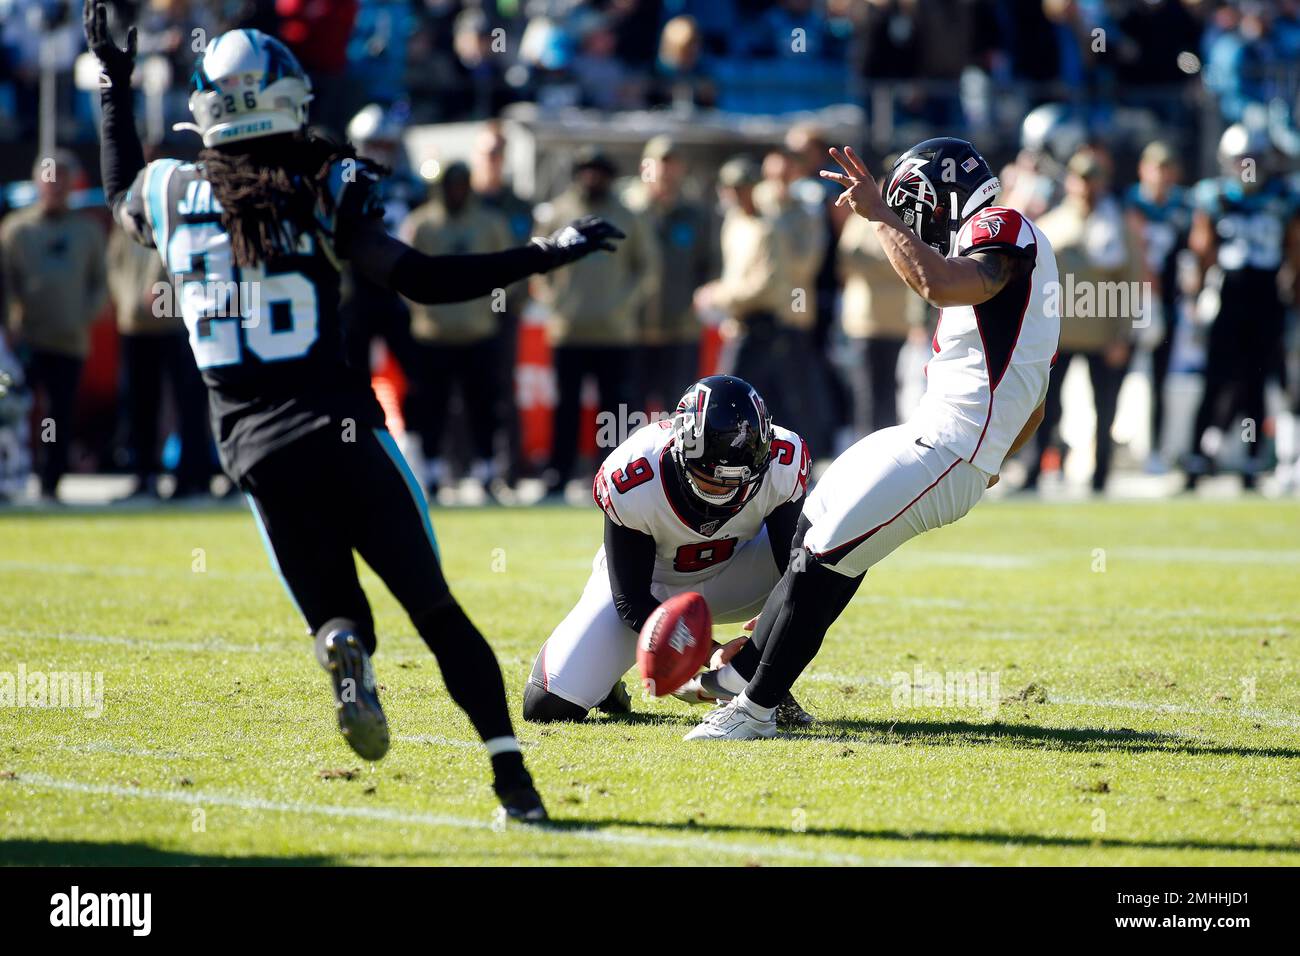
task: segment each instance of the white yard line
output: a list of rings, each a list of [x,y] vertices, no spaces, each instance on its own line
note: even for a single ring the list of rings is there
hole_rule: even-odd
[[[162,577],[212,578],[224,580],[260,580],[266,578],[273,584],[274,578],[267,578],[267,572],[253,571],[223,571],[215,568],[196,573],[191,566],[191,557],[187,553],[178,557],[175,567],[141,567],[117,563],[88,565],[68,562],[38,562],[14,560],[0,560],[0,572],[5,571],[84,576],[119,577]]]
[[[0,638],[7,640],[46,640],[86,644],[131,647],[146,651],[206,652],[240,654],[288,652],[293,649],[287,644],[277,646],[232,643],[217,639],[202,641],[157,640],[145,637],[75,633],[40,633],[0,628]]]
[[[1093,698],[1049,693],[1047,703],[1103,709],[1130,710],[1154,713],[1166,713],[1234,719],[1281,728],[1300,728],[1300,715],[1274,709],[1252,708],[1219,709],[1177,704],[1166,704],[1114,698]],[[801,679],[818,683],[876,688],[893,688],[893,681],[877,675],[855,675],[826,671],[813,671],[804,675]],[[977,714],[980,708],[963,708]]]
[[[404,742],[426,744],[436,746],[446,746],[464,749],[480,749],[484,746],[482,742],[449,738],[442,735],[408,735],[394,734],[392,739]]]
[[[1283,711],[1254,708],[1216,709],[1174,704],[1162,704],[1132,700],[1103,698],[1099,699],[1049,694],[1048,703],[1104,708],[1131,710],[1156,713],[1167,713],[1237,719],[1282,728],[1300,728],[1300,717]]]
[[[63,792],[158,801],[205,807],[219,806],[248,811],[308,815],[466,830],[494,830],[494,824],[488,820],[400,810],[395,808],[349,806],[285,801],[217,792],[160,790],[66,780],[40,775],[22,774],[0,786],[19,786]],[[510,826],[507,831],[514,836],[539,837],[635,847],[689,851],[692,861],[707,860],[711,853],[839,865],[932,865],[929,861],[874,859],[847,853],[831,853],[790,847],[702,837],[680,838],[592,829],[572,829],[553,827]],[[628,823],[628,828],[635,829],[636,823]]]

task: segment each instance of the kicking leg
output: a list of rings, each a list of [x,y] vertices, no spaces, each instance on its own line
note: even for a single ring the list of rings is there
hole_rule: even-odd
[[[423,492],[386,430],[359,439],[350,476],[353,499],[369,505],[355,510],[353,532],[357,550],[404,607],[423,640],[435,656],[450,696],[470,719],[489,753],[495,777],[494,788],[510,816],[527,820],[545,820],[545,812],[525,768],[510,719],[500,667],[488,643],[455,600],[442,573]]]
[[[988,477],[946,449],[920,444],[908,426],[898,426],[869,435],[836,460],[810,496],[804,510],[803,547],[766,603],[753,642],[760,657],[748,687],[730,704],[710,715],[687,739],[751,739],[775,734],[774,710],[819,649],[828,628],[847,605],[868,569],[913,536],[960,518],[981,498]]]

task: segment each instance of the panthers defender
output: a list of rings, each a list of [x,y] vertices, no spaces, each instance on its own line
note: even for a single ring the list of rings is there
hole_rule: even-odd
[[[492,758],[495,791],[510,817],[543,820],[546,813],[523,763],[511,724],[500,669],[488,644],[452,596],[443,576],[424,497],[387,431],[365,370],[347,364],[339,312],[340,263],[416,301],[431,303],[470,299],[606,247],[621,234],[600,220],[582,221],[522,248],[481,256],[427,257],[386,234],[376,188],[382,171],[306,131],[311,84],[293,55],[278,41],[255,30],[235,30],[213,38],[195,69],[190,107],[204,147],[196,164],[164,159],[145,165],[133,121],[131,85],[135,45],[133,28],[122,51],[110,37],[104,3],[86,0],[84,29],[107,79],[102,94],[102,170],[105,192],[115,218],[137,241],[156,248],[171,273],[194,354],[209,390],[212,421],[224,469],[246,494],[273,562],[315,637],[317,658],[332,678],[340,729],[358,756],[375,761],[386,753],[390,739],[369,659],[376,645],[372,616],[355,569],[354,548],[384,580],[438,660],[450,696],[468,714]]]
[[[705,598],[716,623],[743,622],[755,616],[787,565],[808,478],[809,452],[798,435],[773,424],[762,398],[746,381],[730,376],[710,376],[688,389],[672,417],[641,427],[608,456],[594,478],[593,497],[604,513],[604,545],[596,554],[591,575],[579,601],[540,649],[524,692],[524,717],[533,721],[583,720],[594,706],[617,713],[631,706],[621,678],[635,660],[637,636],[650,614],[671,595],[694,590]],[[697,677],[676,695],[693,703],[729,698],[743,689],[744,681],[731,690],[715,682],[701,686]],[[791,699],[781,711],[792,723],[809,720]]]
[[[1202,449],[1207,430],[1230,421],[1228,435],[1240,435],[1244,419],[1261,426],[1267,413],[1266,392],[1269,378],[1285,383],[1285,339],[1286,313],[1279,282],[1280,273],[1300,274],[1300,196],[1278,171],[1275,150],[1267,131],[1235,123],[1222,133],[1218,153],[1221,175],[1198,182],[1191,192],[1193,216],[1188,245],[1197,258],[1203,285],[1197,308],[1209,322],[1203,392],[1193,427],[1191,448],[1184,461],[1188,489],[1217,467]],[[1245,490],[1254,490],[1264,465],[1265,442],[1255,439],[1245,443],[1242,482]]]
[[[941,310],[921,407],[908,423],[877,431],[855,444],[834,461],[805,503],[795,538],[798,551],[765,605],[753,638],[727,665],[750,679],[742,694],[709,715],[686,739],[754,739],[775,735],[774,710],[819,649],[826,632],[850,601],[867,570],[910,538],[962,518],[996,480],[1005,458],[1019,449],[1037,429],[1059,338],[1058,271],[1046,238],[1018,211],[993,205],[1001,184],[969,141],[944,137],[923,141],[896,161],[883,193],[852,149],[829,151],[844,171],[821,174],[845,188],[837,201],[872,222],[892,267],[911,289]]]

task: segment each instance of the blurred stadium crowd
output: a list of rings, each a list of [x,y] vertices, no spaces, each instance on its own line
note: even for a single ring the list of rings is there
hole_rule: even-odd
[[[282,37],[313,76],[313,122],[394,170],[386,184],[390,230],[428,253],[492,252],[587,212],[608,217],[629,235],[619,250],[476,303],[421,308],[358,282],[347,291],[356,361],[371,363],[380,397],[431,491],[445,499],[514,501],[525,478],[552,498],[643,415],[666,411],[696,375],[728,370],[754,383],[781,423],[800,432],[825,462],[858,436],[904,419],[922,390],[935,314],[897,280],[865,222],[849,216],[817,174],[831,142],[854,142],[881,173],[898,150],[930,134],[968,136],[1003,170],[1003,202],[1033,216],[1054,245],[1066,286],[1061,350],[1039,439],[1021,455],[1018,485],[1059,487],[1068,450],[1071,481],[1101,493],[1113,471],[1180,474],[1159,487],[1172,490],[1222,468],[1239,472],[1247,489],[1274,471],[1273,489],[1296,489],[1296,286],[1300,263],[1300,137],[1294,120],[1300,83],[1300,3],[1196,0],[300,0],[155,0],[115,5],[119,21],[140,25],[141,126],[153,150],[191,155],[197,147],[170,132],[187,115],[187,78],[204,43],[223,29],[251,25]],[[68,471],[133,475],[135,498],[205,496],[218,489],[201,385],[158,258],[107,229],[94,169],[95,105],[86,77],[78,5],[60,0],[0,0],[0,175],[5,179],[0,237],[5,325],[0,354],[0,500],[54,500]],[[1126,292],[1120,304],[1081,304],[1088,289]]]

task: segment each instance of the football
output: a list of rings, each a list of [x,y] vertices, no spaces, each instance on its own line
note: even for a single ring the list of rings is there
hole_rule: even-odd
[[[697,673],[707,661],[712,648],[711,632],[712,626],[711,614],[704,598],[696,592],[685,592],[667,599],[650,616],[643,627],[638,641],[637,660],[643,686],[651,696],[663,696],[672,693]]]

